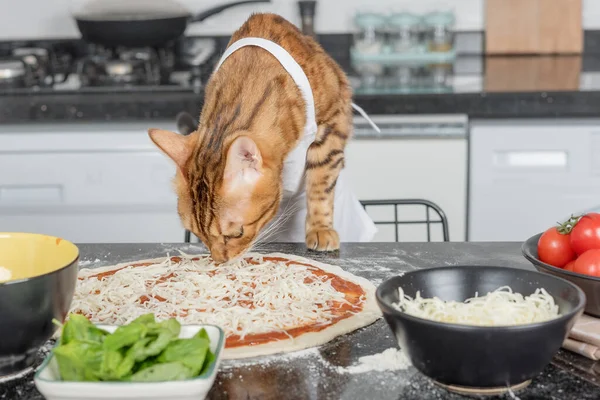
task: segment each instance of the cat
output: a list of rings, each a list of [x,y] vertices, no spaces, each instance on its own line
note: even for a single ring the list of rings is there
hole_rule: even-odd
[[[178,196],[178,213],[185,228],[194,233],[208,248],[214,261],[224,262],[239,256],[251,247],[264,227],[285,210],[281,210],[284,195],[283,172],[286,158],[301,142],[307,120],[307,101],[296,82],[276,57],[258,46],[245,46],[233,52],[211,76],[205,89],[205,99],[197,129],[187,135],[156,129],[149,129],[150,139],[176,163],[175,189]],[[252,15],[231,37],[228,47],[243,38],[262,38],[279,45],[288,52],[304,72],[312,89],[317,128],[315,137],[302,160],[306,208],[303,239],[310,250],[333,251],[340,248],[340,237],[334,226],[334,199],[339,175],[344,165],[344,150],[352,131],[352,91],[345,73],[314,39],[305,35],[295,26],[279,15],[265,13]]]

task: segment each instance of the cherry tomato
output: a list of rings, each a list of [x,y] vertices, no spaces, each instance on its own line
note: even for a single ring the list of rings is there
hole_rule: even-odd
[[[593,276],[600,277],[600,249],[592,249],[587,251],[578,257],[573,266],[573,272],[581,274]]]
[[[580,255],[591,249],[600,249],[600,214],[596,213],[590,213],[581,217],[573,226],[570,233],[570,240],[572,249],[576,254]]]
[[[557,227],[552,227],[545,231],[540,238],[538,242],[538,256],[540,260],[553,266],[561,268],[571,261],[575,259],[576,255],[571,247],[569,235],[560,233]]]
[[[571,271],[573,271],[573,268],[576,260],[573,260],[571,261],[565,265],[564,270]]]

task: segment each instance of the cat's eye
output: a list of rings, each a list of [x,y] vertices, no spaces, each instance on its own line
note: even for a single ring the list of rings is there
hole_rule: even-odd
[[[231,239],[238,239],[244,236],[244,232],[243,225],[240,229],[239,233],[231,235],[224,235],[224,239],[227,241]]]

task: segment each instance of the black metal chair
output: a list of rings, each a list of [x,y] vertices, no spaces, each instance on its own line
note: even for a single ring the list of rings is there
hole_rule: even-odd
[[[398,229],[400,225],[410,225],[425,224],[427,227],[427,241],[431,242],[431,226],[441,224],[443,241],[448,242],[449,238],[448,220],[443,210],[436,204],[430,201],[422,199],[395,199],[393,200],[361,200],[360,202],[365,210],[369,207],[393,207],[394,215],[394,220],[374,221],[375,225],[394,225],[395,242],[399,242],[399,231]],[[425,210],[424,220],[399,220],[398,215],[398,206],[423,206]],[[431,209],[438,217],[432,220]]]
[[[400,225],[410,225],[425,224],[427,227],[427,241],[431,242],[431,226],[441,224],[442,235],[445,242],[449,242],[449,231],[447,218],[443,210],[436,204],[430,201],[422,199],[395,199],[391,200],[362,200],[360,202],[365,210],[369,207],[393,207],[394,213],[394,220],[374,221],[375,225],[394,225],[395,241],[399,242],[399,233],[398,229]],[[425,215],[423,220],[398,220],[398,206],[423,206],[425,209]],[[185,243],[191,243],[191,232],[186,229],[184,239]],[[432,219],[435,215],[430,214],[433,212],[438,218]]]

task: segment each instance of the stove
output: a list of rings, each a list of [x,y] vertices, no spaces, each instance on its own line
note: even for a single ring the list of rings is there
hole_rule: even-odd
[[[219,53],[214,39],[196,39],[177,46],[173,45],[159,48],[111,48],[76,42],[48,44],[41,46],[19,43],[8,43],[0,44],[0,93],[61,93],[74,92],[81,93],[90,92],[99,93],[147,91],[175,91],[198,92],[203,89],[218,59]]]

